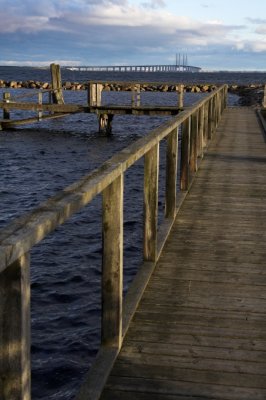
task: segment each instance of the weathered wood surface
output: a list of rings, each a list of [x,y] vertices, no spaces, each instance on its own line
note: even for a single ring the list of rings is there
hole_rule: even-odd
[[[266,263],[266,233],[265,228],[266,206],[266,147],[255,112],[251,109],[226,109],[219,126],[217,133],[202,163],[195,180],[177,217],[172,231],[128,330],[121,350],[100,400],[119,399],[123,400],[170,399],[194,399],[253,400],[266,398]]]
[[[182,110],[176,106],[166,106],[144,105],[137,106],[127,105],[115,105],[111,104],[94,106],[87,105],[73,104],[53,104],[45,103],[41,104],[37,103],[29,102],[10,101],[9,103],[3,102],[5,101],[0,101],[0,108],[7,110],[17,109],[22,110],[48,112],[46,111],[55,112],[64,112],[68,113],[77,112],[84,113],[82,112],[95,113],[127,114],[142,115],[176,115]]]
[[[30,400],[31,385],[30,360],[30,261],[30,257],[27,253],[15,262],[0,275],[0,294],[1,298],[0,307],[0,313],[3,323],[0,323],[0,372],[5,371],[0,376],[0,400],[6,400],[17,399]]]
[[[51,78],[52,84],[52,90],[53,88],[52,96],[53,102],[57,104],[64,104],[64,101],[62,89],[62,83],[60,66],[57,64],[54,63],[50,65]]]

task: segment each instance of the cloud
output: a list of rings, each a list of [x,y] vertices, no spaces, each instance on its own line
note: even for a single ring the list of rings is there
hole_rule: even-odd
[[[71,65],[69,58],[75,63],[103,64],[113,64],[119,62],[148,63],[155,63],[159,60],[169,60],[179,49],[184,48],[201,55],[205,49],[213,54],[220,50],[225,52],[233,49],[239,52],[252,51],[257,53],[264,51],[265,42],[262,36],[265,32],[264,20],[258,19],[249,22],[258,25],[256,31],[261,40],[247,41],[244,37],[246,30],[246,26],[240,25],[226,25],[222,21],[214,19],[210,21],[199,20],[169,12],[164,0],[144,0],[140,3],[132,0],[6,0],[0,0],[2,15],[0,28],[1,42],[6,44],[1,53],[1,57],[5,59],[13,59],[17,51],[16,59],[25,59],[30,56],[34,63],[45,63],[49,60],[57,57],[62,65],[65,59]],[[200,5],[204,7],[210,7],[214,5],[208,2]]]
[[[249,17],[245,19],[247,20],[247,21],[253,24],[264,24],[266,23],[266,19],[256,18],[251,18]]]
[[[163,8],[167,6],[166,5],[164,1],[165,0],[152,0],[149,2],[145,2],[141,4],[144,8],[148,8],[153,9]]]
[[[26,60],[28,61],[22,60],[24,61],[18,60],[8,60],[8,61],[0,59],[0,65],[3,66],[22,66],[20,65],[31,67],[46,67],[50,65],[52,63],[56,63],[60,65],[61,66],[74,66],[81,65],[80,63],[72,60],[54,59],[47,60],[43,61],[38,61]]]

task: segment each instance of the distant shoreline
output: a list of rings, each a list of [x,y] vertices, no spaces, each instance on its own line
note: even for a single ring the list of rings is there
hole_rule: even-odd
[[[196,73],[202,74],[206,73],[207,74],[226,74],[239,73],[243,74],[248,73],[259,73],[266,74],[266,69],[264,70],[249,69],[245,70],[233,70],[235,69],[229,70],[211,70],[200,68],[202,69]],[[0,68],[25,68],[37,70],[48,70],[50,69],[50,65],[45,66],[41,65],[37,66],[37,65],[32,66],[30,65],[0,65]],[[174,72],[178,75],[177,76],[181,73],[185,73],[181,71],[179,72]],[[66,69],[64,65],[62,65],[62,69]],[[155,75],[158,72],[154,72]],[[163,73],[167,74],[167,71]],[[151,72],[146,72],[149,73],[153,73]],[[86,71],[82,71],[80,72],[84,72]],[[75,68],[75,66],[72,67]]]

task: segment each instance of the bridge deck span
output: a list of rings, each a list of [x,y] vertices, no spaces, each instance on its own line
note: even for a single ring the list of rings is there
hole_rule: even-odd
[[[121,350],[102,394],[101,400],[118,399],[122,400],[205,399],[230,399],[253,400],[266,398],[266,290],[266,233],[265,228],[266,206],[266,151],[262,133],[254,110],[247,108],[225,109],[215,137],[203,161],[189,193],[177,217],[172,231],[129,328]]]

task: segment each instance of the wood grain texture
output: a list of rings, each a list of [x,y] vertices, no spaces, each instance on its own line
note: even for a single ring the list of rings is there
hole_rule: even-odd
[[[266,251],[265,247],[266,187],[266,149],[261,130],[254,110],[247,108],[234,108],[226,110],[190,190],[177,216],[171,233],[130,325],[121,350],[100,400],[117,399],[125,400],[138,399],[198,399],[249,400],[266,398],[266,323],[265,319],[266,305]],[[216,122],[216,115],[223,107],[222,97],[218,110],[209,111]]]
[[[102,345],[120,348],[122,339],[122,306],[123,284],[123,192],[124,188],[123,181],[123,175],[120,175],[116,180],[103,191],[103,251],[102,274]]]
[[[157,144],[147,153],[145,154],[144,173],[144,223],[143,246],[143,255],[144,261],[156,261],[157,257],[157,228],[158,206],[158,188],[159,166],[159,145]]]
[[[16,261],[0,275],[0,296],[1,300],[0,305],[0,396],[1,400],[8,400],[12,399],[17,400],[30,400],[31,387],[30,350],[30,258],[29,254],[25,254]]]

